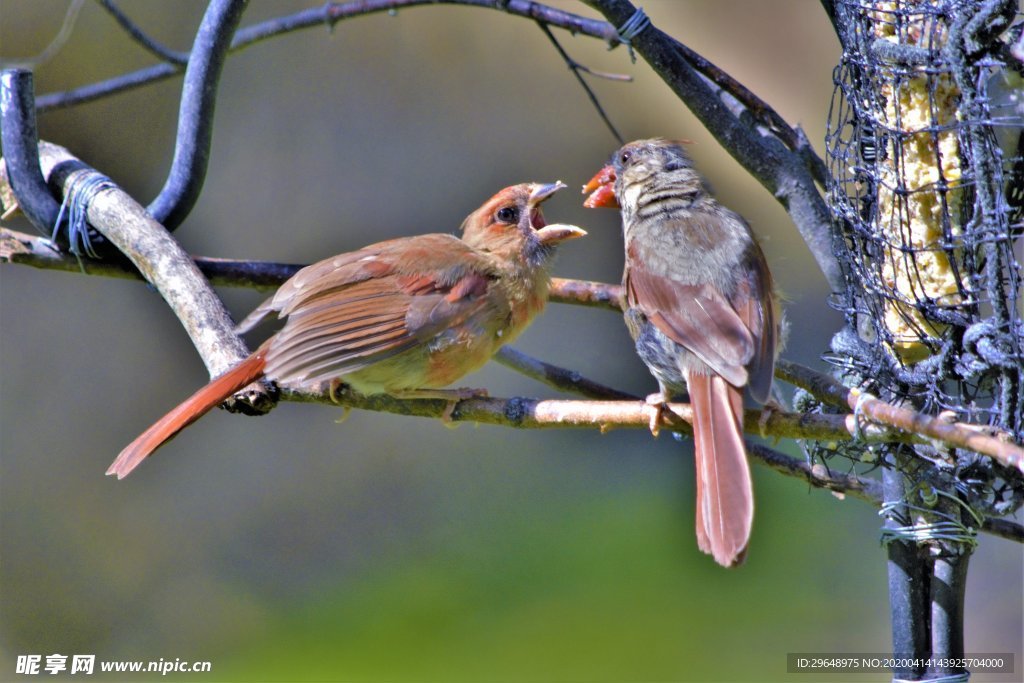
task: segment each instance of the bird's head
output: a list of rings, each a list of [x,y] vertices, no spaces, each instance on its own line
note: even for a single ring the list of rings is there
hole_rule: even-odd
[[[586,232],[576,226],[561,224],[546,225],[540,204],[566,185],[558,182],[550,184],[526,183],[504,188],[466,218],[462,225],[463,241],[476,249],[510,258],[522,256],[535,265],[547,260],[555,246],[564,241],[584,236]]]
[[[654,176],[668,177],[665,173],[685,170],[688,177],[693,168],[692,162],[683,147],[684,141],[674,141],[660,138],[632,141],[618,149],[607,164],[583,187],[583,193],[589,195],[583,205],[588,208],[619,208],[626,199],[627,188],[631,186],[641,188]]]

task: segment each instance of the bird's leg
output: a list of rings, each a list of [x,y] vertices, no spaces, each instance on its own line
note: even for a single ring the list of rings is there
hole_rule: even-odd
[[[767,401],[763,404],[761,414],[758,421],[759,433],[762,438],[767,438],[767,424],[774,413],[787,411],[788,407],[786,401],[775,384],[774,381]],[[778,442],[778,437],[774,440]]]
[[[451,425],[455,408],[459,402],[466,399],[488,397],[487,389],[467,388],[459,388],[455,389],[423,389],[407,390],[392,395],[396,398],[407,399],[445,399],[448,403],[442,414],[442,421],[447,425]]]
[[[662,424],[671,424],[677,421],[678,419],[669,407],[669,403],[672,397],[672,392],[664,384],[659,381],[659,391],[646,396],[645,403],[652,408],[649,421],[649,430],[654,437],[658,437]]]
[[[339,391],[342,393],[348,392],[349,388],[340,378],[336,378],[329,381],[328,395],[331,401],[336,404],[341,404],[340,400],[338,396]],[[348,418],[351,412],[351,406],[346,405],[342,406],[343,412],[341,416],[334,422],[337,424],[344,423]]]

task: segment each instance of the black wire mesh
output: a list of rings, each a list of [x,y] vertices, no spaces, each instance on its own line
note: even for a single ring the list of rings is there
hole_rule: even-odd
[[[850,291],[837,303],[846,313],[849,329],[835,338],[833,359],[848,378],[891,401],[902,402],[930,415],[947,414],[956,420],[991,426],[1024,443],[1024,317],[1021,288],[1021,242],[1024,195],[1024,108],[1022,18],[1016,1],[914,0],[838,0],[835,4],[845,53],[835,73],[835,89],[826,142],[830,170],[829,201],[844,238],[836,248]],[[917,447],[915,457],[893,459],[916,482],[926,481],[941,490],[955,491],[978,512],[992,517],[1011,513],[1024,502],[1024,477],[1017,471],[970,452]],[[848,457],[865,460],[864,448],[843,451]]]

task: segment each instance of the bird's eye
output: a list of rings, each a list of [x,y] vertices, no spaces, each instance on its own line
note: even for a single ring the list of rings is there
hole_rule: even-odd
[[[513,207],[503,207],[497,211],[496,216],[498,221],[509,224],[514,224],[518,222],[519,216],[519,212],[517,208]]]
[[[630,159],[632,155],[632,151],[623,151],[620,156],[620,163],[624,164]]]

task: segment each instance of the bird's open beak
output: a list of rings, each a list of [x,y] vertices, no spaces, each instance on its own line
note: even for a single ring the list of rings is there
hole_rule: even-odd
[[[535,233],[541,244],[546,245],[554,245],[571,239],[575,239],[587,235],[586,231],[576,226],[567,224],[552,224],[539,229]]]
[[[556,181],[555,183],[535,185],[529,197],[529,205],[535,206],[546,200],[556,192],[567,187],[562,181]]]
[[[532,215],[532,223],[537,238],[542,245],[554,245],[572,239],[584,236],[588,233],[575,225],[561,224],[545,225],[539,204],[546,200],[556,192],[568,186],[558,180],[556,183],[536,185],[532,191],[528,200]]]
[[[614,185],[616,177],[613,166],[608,164],[595,174],[587,184],[583,186],[582,192],[589,195],[583,204],[587,208],[621,208],[614,194]]]

